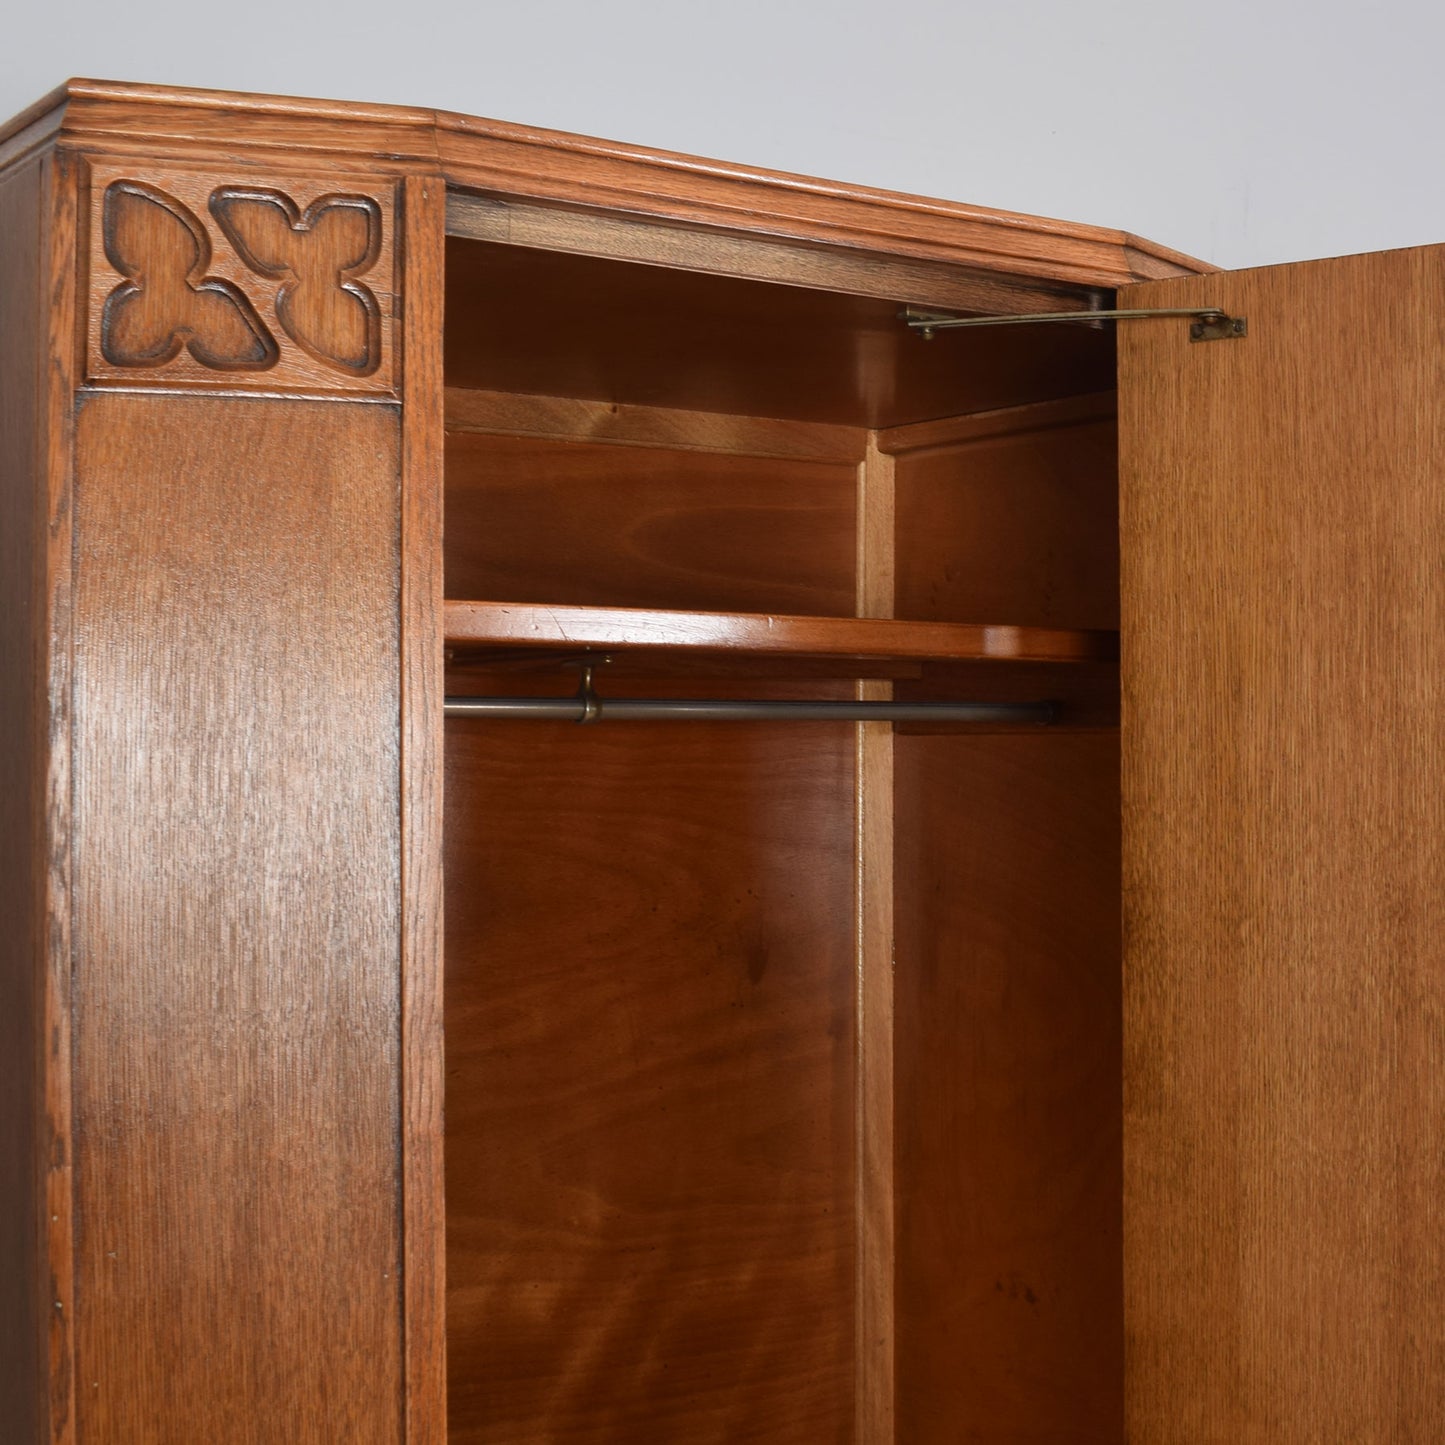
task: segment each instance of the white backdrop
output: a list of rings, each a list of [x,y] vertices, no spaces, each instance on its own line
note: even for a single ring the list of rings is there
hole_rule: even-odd
[[[436,106],[799,172],[1128,229],[1229,268],[1445,240],[1445,5],[1439,0],[1379,0],[1370,8],[1334,0],[1223,0],[1185,5],[1175,0],[870,0],[671,0],[348,1],[309,9],[304,0],[256,0],[204,9],[190,0],[5,0],[4,53],[0,57],[0,114],[16,112],[69,75]]]

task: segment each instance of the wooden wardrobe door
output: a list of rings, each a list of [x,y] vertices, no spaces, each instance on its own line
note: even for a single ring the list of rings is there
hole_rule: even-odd
[[[1125,972],[1125,1240],[1128,1439],[1138,1445],[1439,1441],[1445,1416],[1445,653],[1445,246],[1140,285],[1124,292],[1123,306],[1217,306],[1248,320],[1248,337],[1192,345],[1187,321],[1155,319],[1120,326]]]

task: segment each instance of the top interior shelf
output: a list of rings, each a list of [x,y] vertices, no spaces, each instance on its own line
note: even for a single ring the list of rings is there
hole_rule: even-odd
[[[483,649],[594,650],[652,652],[934,661],[1089,662],[1117,658],[1118,634],[1111,632],[942,622],[531,604],[482,601],[448,601],[445,605],[446,646],[458,652]]]

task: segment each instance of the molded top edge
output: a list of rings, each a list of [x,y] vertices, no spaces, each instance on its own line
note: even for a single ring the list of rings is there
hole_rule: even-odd
[[[357,156],[358,161],[411,162],[438,169],[456,186],[504,196],[515,194],[555,203],[626,208],[700,222],[881,250],[899,241],[904,249],[946,260],[956,248],[963,263],[1107,285],[1215,270],[1211,265],[1122,231],[746,166],[564,132],[418,107],[324,100],[74,78],[0,127],[0,147],[56,110],[60,135],[96,144],[111,136],[166,145],[216,142],[213,125],[224,118],[231,143],[270,149]]]

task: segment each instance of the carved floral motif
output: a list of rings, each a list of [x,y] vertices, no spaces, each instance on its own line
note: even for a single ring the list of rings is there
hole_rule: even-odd
[[[213,249],[204,228],[183,204],[157,188],[134,181],[117,181],[107,188],[103,214],[104,249],[108,261],[125,279],[105,301],[101,327],[101,348],[108,363],[125,367],[164,367],[186,348],[199,364],[216,370],[255,370],[273,367],[280,354],[272,337],[241,288],[208,273]]]
[[[282,281],[276,297],[276,312],[288,335],[311,356],[364,376],[379,362],[379,308],[374,294],[358,279],[377,263],[381,242],[380,212],[376,202],[360,195],[326,195],[302,211],[280,191],[221,188],[211,196],[210,210],[244,262],[258,274]]]
[[[230,184],[177,168],[139,180],[114,168],[97,175],[90,372],[92,377],[219,384],[391,390],[394,368],[390,356],[393,248],[391,195],[289,182],[285,189],[274,185]]]

